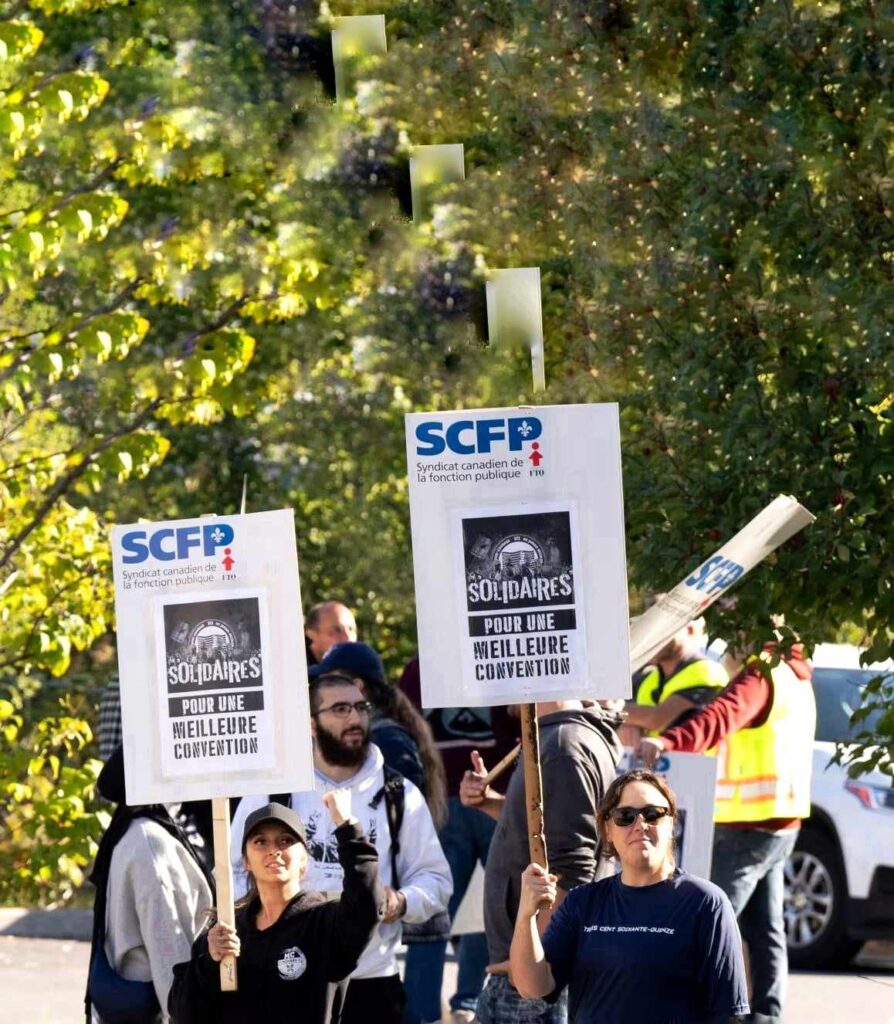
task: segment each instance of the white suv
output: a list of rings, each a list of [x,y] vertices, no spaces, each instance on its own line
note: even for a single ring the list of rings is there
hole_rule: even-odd
[[[829,763],[838,741],[846,741],[854,736],[849,714],[860,704],[863,686],[881,673],[894,672],[894,661],[862,668],[857,647],[822,643],[813,650],[813,682],[818,712],[811,792],[812,806],[810,818],[804,821],[795,850],[785,868],[785,913],[790,964],[797,967],[827,967],[847,963],[867,939],[894,938],[894,790],[891,777],[875,772],[851,781],[844,768]],[[861,728],[872,729],[872,717]]]

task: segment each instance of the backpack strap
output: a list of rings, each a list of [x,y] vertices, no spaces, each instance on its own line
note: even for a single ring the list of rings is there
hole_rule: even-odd
[[[400,851],[400,833],[404,816],[405,798],[404,778],[388,765],[383,765],[384,784],[369,803],[375,810],[384,799],[390,839],[390,857],[392,873],[392,886],[395,890],[401,888],[397,863],[397,857]]]

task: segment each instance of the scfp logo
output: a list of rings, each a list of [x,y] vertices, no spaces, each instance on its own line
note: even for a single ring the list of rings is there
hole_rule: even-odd
[[[540,437],[542,433],[542,422],[532,415],[514,418],[502,419],[459,420],[446,427],[442,421],[425,421],[416,427],[417,455],[426,456],[438,456],[448,449],[457,455],[490,454],[494,445],[506,444],[510,452],[520,452],[524,444]]]
[[[201,526],[197,525],[175,528],[165,527],[149,533],[145,530],[133,530],[124,535],[121,542],[124,553],[122,560],[124,564],[134,564],[142,562],[151,556],[160,561],[188,559],[193,549],[201,549],[203,557],[213,557],[218,548],[231,544],[234,538],[233,528],[224,521]]]
[[[685,582],[699,591],[705,591],[708,598],[727,589],[744,574],[744,567],[730,559],[725,558],[719,555],[714,555],[699,567]]]

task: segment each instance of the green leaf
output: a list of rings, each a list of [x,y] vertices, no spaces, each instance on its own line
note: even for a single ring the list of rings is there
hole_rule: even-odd
[[[19,20],[9,20],[0,23],[0,61],[20,62],[33,55],[39,48],[44,38],[42,30],[32,23]]]

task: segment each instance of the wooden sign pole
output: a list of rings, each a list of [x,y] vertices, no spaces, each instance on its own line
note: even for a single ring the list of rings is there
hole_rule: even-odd
[[[539,730],[536,712],[536,703],[521,704],[522,751],[525,785],[529,842],[531,861],[539,865],[548,871],[548,859],[544,823],[544,813],[539,746]]]
[[[497,778],[514,762],[520,751],[520,747],[517,746],[501,759],[485,776],[481,781],[485,787],[491,784]]]
[[[544,822],[544,805],[540,761],[539,730],[535,703],[528,703],[521,706],[522,737],[530,853],[532,862],[549,871]],[[542,325],[539,315],[534,315],[532,319],[534,328],[531,332],[531,350],[533,389],[536,394],[545,391],[544,352]],[[536,297],[536,314],[540,314],[540,297],[539,268],[536,272],[536,288],[533,281],[528,285]]]
[[[231,833],[228,797],[212,798],[212,815],[217,904],[217,916],[219,921],[231,927],[235,927],[235,915],[233,895],[233,880],[230,853]],[[237,991],[237,981],[236,958],[230,954],[220,961],[221,992]]]
[[[235,916],[232,867],[230,856],[231,835],[230,806],[229,797],[213,797],[212,802],[212,814],[214,861],[216,892],[216,910],[218,921],[235,928]],[[223,957],[220,963],[220,983],[222,992],[230,992],[238,990],[236,958],[231,955]],[[247,474],[243,480],[243,487],[240,514],[245,514],[246,504]]]
[[[538,393],[545,391],[544,352],[539,268],[517,268],[492,271],[486,286],[487,315],[490,338],[502,343],[524,341],[531,352],[533,392]],[[544,805],[540,764],[539,731],[535,703],[521,704],[522,751],[530,854],[531,861],[549,871],[544,822]]]

